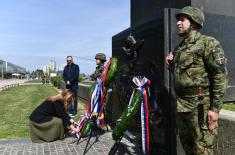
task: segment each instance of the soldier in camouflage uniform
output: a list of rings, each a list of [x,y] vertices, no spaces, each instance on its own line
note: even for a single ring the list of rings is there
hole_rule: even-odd
[[[199,30],[203,27],[204,15],[200,9],[189,6],[185,7],[176,15],[178,32],[179,36],[183,38],[183,41],[176,47],[175,51],[168,54],[166,58],[166,62],[170,70],[173,74],[175,91],[177,98],[177,126],[181,142],[186,153],[188,155],[194,154],[213,155],[213,143],[217,135],[217,123],[218,117],[222,104],[222,97],[225,92],[227,85],[227,76],[226,61],[223,50],[219,42],[215,38],[200,34]]]
[[[97,53],[95,57],[96,60],[96,64],[97,66],[95,71],[91,76],[92,81],[96,81],[98,77],[104,68],[104,64],[106,61],[106,55],[103,53]]]

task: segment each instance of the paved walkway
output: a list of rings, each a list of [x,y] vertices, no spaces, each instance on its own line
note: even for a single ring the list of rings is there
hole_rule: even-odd
[[[21,84],[25,82],[26,81],[28,80],[22,79],[6,79],[4,80],[0,80],[0,90],[7,86],[10,86],[16,84]]]
[[[84,151],[87,142],[87,138],[82,139],[79,144],[75,143],[69,144],[74,141],[74,138],[70,137],[62,141],[58,141],[47,143],[32,143],[29,139],[10,141],[0,141],[0,154],[3,155],[82,155]],[[95,137],[92,137],[86,153],[88,155],[108,155],[110,150],[115,142],[116,141],[113,141],[111,136],[111,132],[107,132],[102,135],[99,135],[97,142]],[[142,149],[138,148],[127,140],[123,138],[118,148],[118,150],[115,154],[123,155],[124,154],[141,154],[141,150]]]

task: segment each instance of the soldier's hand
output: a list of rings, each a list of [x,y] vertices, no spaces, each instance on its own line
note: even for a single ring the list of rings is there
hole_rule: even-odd
[[[173,53],[171,51],[166,57],[166,63],[168,66],[172,63],[173,59]]]
[[[211,130],[213,130],[216,126],[219,114],[215,112],[211,111],[209,111],[208,114],[208,128]]]

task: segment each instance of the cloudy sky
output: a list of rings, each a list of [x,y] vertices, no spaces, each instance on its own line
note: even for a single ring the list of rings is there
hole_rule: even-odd
[[[112,36],[124,30],[130,26],[130,0],[0,0],[0,59],[6,60],[23,67],[30,71],[40,68],[51,60],[56,60],[58,67],[65,63],[65,56],[70,55],[76,56],[74,57],[75,63],[79,64],[82,73],[90,74],[94,70],[95,66],[94,56],[98,52],[105,52],[110,58],[112,44],[111,40]]]

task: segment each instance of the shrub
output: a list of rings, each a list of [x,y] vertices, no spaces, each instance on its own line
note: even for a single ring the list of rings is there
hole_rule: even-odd
[[[54,86],[58,88],[60,88],[60,84],[63,80],[62,76],[56,76],[51,78],[51,82],[53,85]]]

